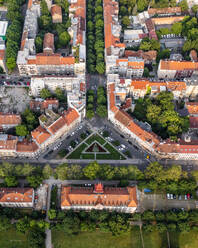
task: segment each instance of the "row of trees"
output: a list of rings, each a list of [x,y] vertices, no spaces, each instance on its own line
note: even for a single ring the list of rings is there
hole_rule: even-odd
[[[1,165],[0,170],[0,178],[3,178],[5,186],[10,187],[14,187],[18,185],[18,179],[21,178],[26,178],[29,184],[29,186],[36,188],[37,187],[41,184],[43,180],[49,178],[53,173],[53,172],[52,168],[48,165],[46,165],[42,168],[28,164],[27,163],[22,165],[21,164],[15,165],[12,164],[7,162],[3,162]]]
[[[105,70],[104,55],[104,31],[103,10],[103,1],[101,0],[88,0],[87,3],[87,18],[86,16],[87,24],[87,42],[86,46],[87,50],[87,69],[89,73],[94,73],[96,72],[100,74],[104,74]]]
[[[183,19],[182,24],[182,32],[183,36],[187,37],[187,39],[185,43],[184,44],[183,48],[182,48],[184,53],[188,53],[190,50],[195,49],[197,52],[198,50],[198,37],[197,39],[198,31],[198,22],[196,17],[193,17],[187,16]]]
[[[62,211],[56,212],[52,219],[58,219],[57,223],[52,226],[52,229],[60,230],[64,232],[69,235],[76,234],[80,232],[81,231],[94,231],[97,229],[96,228],[104,232],[110,232],[114,235],[117,235],[131,231],[130,230],[129,215],[120,213],[104,211],[97,211],[93,210],[89,212],[82,211],[78,212],[71,211],[63,212]]]
[[[189,121],[188,117],[181,117],[174,109],[173,94],[170,92],[162,92],[155,98],[151,98],[147,95],[142,99],[143,98],[138,99],[135,108],[134,112],[131,114],[134,116],[139,120],[148,122],[152,127],[152,129],[155,133],[159,135],[164,139],[169,137],[174,140],[176,140],[178,136],[182,134],[182,132],[186,132],[188,130],[189,126]]]
[[[123,213],[112,212],[104,211],[99,211],[93,210],[89,212],[82,211],[78,212],[70,211],[64,212],[60,211],[58,212],[54,210],[53,215],[51,219],[57,219],[56,224],[53,224],[52,229],[64,231],[68,235],[77,234],[81,231],[94,231],[98,229],[103,232],[110,232],[114,235],[119,235],[128,232],[135,227],[129,224],[132,221],[143,221],[143,230],[146,232],[150,232],[156,230],[162,233],[166,232],[167,230],[172,232],[177,230],[183,232],[187,232],[191,230],[191,229],[198,230],[197,224],[198,220],[198,211],[196,210],[187,211],[179,210],[174,211],[170,210],[166,212],[160,211],[154,211],[148,210],[142,213],[127,214]]]
[[[88,90],[87,93],[87,105],[86,116],[88,119],[92,119],[94,116],[94,99],[95,97],[94,90]]]
[[[21,38],[23,23],[23,17],[21,14],[21,6],[26,2],[23,0],[8,0],[7,5],[8,10],[7,13],[7,18],[11,23],[8,28],[7,30],[6,37],[7,41],[6,42],[6,65],[9,71],[10,72],[11,72],[15,69],[16,65],[16,61],[18,52],[20,46]]]
[[[97,105],[96,112],[99,116],[103,118],[107,116],[107,105],[106,92],[104,87],[103,86],[99,86],[97,90]]]
[[[198,211],[196,210],[186,211],[178,209],[177,210],[173,209],[175,210],[170,210],[166,212],[162,211],[156,211],[154,212],[150,210],[148,210],[142,213],[135,213],[131,218],[135,221],[142,221],[144,224],[142,229],[148,232],[149,232],[153,231],[157,229],[160,233],[162,233],[168,230],[173,232],[177,230],[183,232],[187,232],[193,229],[197,231],[198,229],[197,223],[198,219]]]
[[[69,18],[69,4],[67,0],[64,1],[60,0],[55,0],[55,4],[59,5],[62,9],[62,16],[63,18],[62,23],[58,23],[54,24],[52,22],[52,17],[50,11],[49,11],[45,0],[42,0],[40,4],[41,6],[41,15],[39,19],[38,20],[39,28],[39,32],[37,36],[35,42],[37,54],[43,51],[43,40],[45,33],[49,32],[54,34],[55,36],[55,47],[58,48],[66,48],[71,38],[67,30],[71,25],[71,22]]]
[[[92,180],[96,179],[107,180],[121,180],[121,184],[126,187],[127,183],[127,180],[138,180],[138,186],[140,189],[147,188],[154,190],[159,190],[168,192],[173,193],[194,193],[197,187],[198,177],[198,172],[194,171],[190,174],[182,170],[181,166],[177,165],[174,165],[165,170],[162,165],[157,162],[151,163],[143,172],[139,170],[136,166],[132,165],[126,166],[113,166],[106,164],[102,164],[100,165],[96,162],[92,162],[87,165],[83,167],[79,165],[72,165],[64,164],[57,166],[54,170],[48,165],[46,165],[42,168],[27,164],[21,165],[13,165],[7,162],[2,162],[0,169],[0,177],[4,179],[9,178],[27,178],[28,181],[31,187],[37,187],[41,182],[42,184],[43,179],[48,179],[51,175],[61,180],[71,179],[75,180],[82,179],[88,179]],[[10,184],[8,186],[15,186],[17,185]]]

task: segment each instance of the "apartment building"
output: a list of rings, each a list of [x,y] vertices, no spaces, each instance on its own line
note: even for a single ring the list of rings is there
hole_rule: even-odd
[[[6,113],[0,113],[0,129],[5,131],[6,130],[14,127],[20,124],[21,124],[21,119],[20,115],[16,114]]]
[[[148,11],[149,16],[152,17],[156,15],[161,16],[166,16],[177,15],[181,15],[181,7],[167,7],[165,8],[149,8]]]
[[[115,211],[119,212],[132,213],[136,211],[138,204],[137,198],[136,187],[128,187],[124,188],[112,187],[108,187],[98,182],[94,187],[81,187],[67,186],[63,186],[61,192],[61,210],[71,210],[69,209],[78,210],[82,210],[91,211],[92,209],[99,210],[104,210]]]
[[[109,73],[114,74],[119,74],[121,77],[126,78],[138,77],[142,77],[144,70],[144,60],[140,58],[133,57],[129,57],[127,58],[118,58],[116,61],[116,66],[112,66],[109,71]]]
[[[83,37],[85,38],[85,26],[81,25],[81,14],[84,13],[84,24],[85,22],[85,10],[86,8],[85,1],[77,0],[75,1],[77,6],[79,4],[75,14],[73,14],[77,16],[75,20],[75,25],[78,26],[76,35],[71,38],[78,48],[79,53],[77,54],[73,52],[70,56],[63,56],[60,54],[54,52],[54,41],[53,34],[45,34],[44,43],[43,53],[36,54],[35,40],[38,30],[38,21],[37,21],[40,16],[40,3],[35,0],[29,0],[28,7],[25,18],[23,33],[21,43],[21,47],[17,57],[17,64],[19,71],[20,75],[34,75],[57,74],[63,75],[84,74],[85,72],[86,52],[85,39],[81,39]],[[60,13],[60,7],[52,5],[51,9],[53,22],[58,23],[62,17]],[[82,11],[77,11],[80,9]],[[72,23],[72,27],[74,26]],[[83,6],[82,1],[84,4]]]
[[[198,62],[188,61],[182,61],[160,60],[159,67],[158,65],[158,70],[157,75],[158,73],[158,78],[168,79],[183,78],[194,76],[197,76],[198,74]]]
[[[34,189],[32,188],[0,188],[0,206],[5,207],[25,208],[33,208],[34,206]]]
[[[3,156],[7,157],[12,156],[12,157],[16,156],[16,148],[18,140],[18,138],[14,136],[5,134],[0,134],[0,157],[4,157]]]

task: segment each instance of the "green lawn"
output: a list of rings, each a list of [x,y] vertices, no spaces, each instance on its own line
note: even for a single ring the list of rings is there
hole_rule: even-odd
[[[88,146],[84,143],[82,143],[79,147],[72,152],[67,158],[68,159],[79,159],[82,151]]]
[[[83,232],[75,236],[68,236],[63,233],[65,232],[57,231],[52,231],[52,242],[54,246],[54,248],[133,248],[132,243],[132,241],[131,234],[126,234],[119,236],[113,236],[109,233],[103,233],[98,231],[94,232]]]
[[[111,145],[104,140],[103,138],[96,134],[92,135],[86,140],[86,143],[83,142],[78,148],[73,150],[73,152],[66,158],[69,159],[90,159],[94,160],[95,158],[94,154],[88,153],[86,153],[82,154],[82,151],[86,149],[85,148],[92,144],[95,140],[96,141],[101,145],[105,145],[104,146],[109,153],[110,154],[99,154],[101,153],[96,154],[96,160],[108,159],[110,160],[114,159],[116,160],[125,159],[125,157]]]
[[[25,235],[18,232],[16,232],[14,228],[13,228],[6,231],[1,231],[0,234],[0,248],[31,248],[28,246],[27,237]]]
[[[91,137],[86,140],[86,143],[90,145],[92,143],[95,141],[96,141],[102,145],[105,144],[106,141],[101,137],[100,136],[96,134],[97,135],[92,135]]]
[[[185,232],[180,233],[178,232],[170,233],[170,241],[171,247],[176,248],[198,248],[198,231],[191,230],[190,232],[184,233]]]
[[[150,233],[147,232],[143,232],[144,248],[167,248],[168,246],[167,239],[167,235],[166,233],[162,234],[161,235],[158,231],[154,231]]]

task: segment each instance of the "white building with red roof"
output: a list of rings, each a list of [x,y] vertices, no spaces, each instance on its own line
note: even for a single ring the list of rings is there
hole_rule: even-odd
[[[34,206],[34,196],[35,198],[34,189],[32,188],[0,188],[0,206],[5,207],[25,208],[33,208]]]
[[[83,187],[63,186],[61,190],[61,210],[71,210],[69,209],[77,210],[83,210],[90,211],[94,209],[97,210],[105,210],[123,212],[127,213],[131,213],[135,212],[138,206],[136,187],[131,187],[121,188],[105,186],[103,184],[99,183],[92,187]]]

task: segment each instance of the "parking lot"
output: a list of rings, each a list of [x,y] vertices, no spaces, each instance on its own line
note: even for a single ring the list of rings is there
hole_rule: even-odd
[[[174,199],[170,198],[168,199],[166,194],[146,194],[142,192],[141,192],[139,197],[140,201],[141,211],[148,210],[146,209],[159,210],[166,210],[175,208],[178,209],[183,209],[188,210],[197,208],[196,207],[196,200],[192,199],[188,199],[183,195],[182,194],[180,199],[178,196],[179,195],[176,195],[176,199],[172,198]]]

